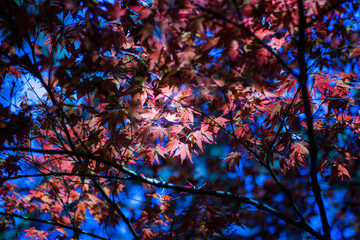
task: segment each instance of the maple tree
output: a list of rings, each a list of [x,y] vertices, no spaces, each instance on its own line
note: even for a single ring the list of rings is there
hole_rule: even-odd
[[[117,228],[127,229],[120,235],[140,239],[194,239],[247,237],[251,239],[275,239],[286,236],[299,238],[334,239],[359,238],[359,171],[358,164],[360,124],[358,94],[360,44],[359,37],[359,1],[333,0],[210,0],[99,1],[91,0],[0,0],[0,72],[1,78],[0,133],[0,225],[2,230],[20,229],[24,237],[36,239],[113,239]]]

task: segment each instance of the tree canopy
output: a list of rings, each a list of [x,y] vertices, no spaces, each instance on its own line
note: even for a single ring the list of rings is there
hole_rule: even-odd
[[[111,1],[89,0],[0,0],[0,230],[0,238],[61,239],[228,239],[244,238],[251,239],[353,239],[360,238],[359,188],[360,110],[358,98],[360,42],[359,1],[335,0],[156,0],[152,1],[138,0]]]

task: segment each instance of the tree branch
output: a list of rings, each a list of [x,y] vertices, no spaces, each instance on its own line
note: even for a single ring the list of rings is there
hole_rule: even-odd
[[[2,181],[13,180],[23,178],[41,177],[52,176],[73,176],[86,177],[90,178],[92,177],[99,178],[112,179],[125,181],[123,180],[132,180],[132,178],[130,177],[126,178],[115,176],[109,176],[93,174],[76,173],[62,172],[50,172],[50,173],[30,174],[22,175],[18,175],[11,177],[4,177],[0,180]]]
[[[21,147],[6,147],[0,146],[0,151],[6,150],[9,151],[24,151],[33,152],[52,155],[57,154],[62,154],[66,155],[73,156],[90,159],[103,163],[115,168],[124,173],[132,177],[132,180],[148,184],[153,186],[162,188],[171,189],[178,192],[185,192],[196,195],[203,195],[216,197],[221,198],[229,199],[243,203],[248,204],[255,207],[260,210],[264,211],[298,228],[308,232],[315,237],[321,239],[322,236],[304,222],[295,220],[291,218],[285,214],[265,204],[259,202],[253,199],[245,197],[240,195],[236,195],[229,192],[210,190],[190,188],[180,186],[150,178],[138,174],[134,171],[126,167],[120,165],[115,162],[112,162],[99,156],[90,155],[85,153],[69,151],[65,150],[48,150],[36,149]]]
[[[300,70],[299,79],[302,96],[306,118],[308,131],[307,132],[309,144],[310,160],[310,168],[311,184],[315,199],[319,209],[322,225],[325,240],[326,239],[331,239],[330,232],[330,228],[328,222],[326,213],[323,201],[321,194],[321,189],[317,177],[317,148],[315,140],[315,136],[313,126],[313,120],[308,91],[307,88],[307,81],[308,77],[307,72],[307,67],[305,59],[306,47],[306,39],[305,35],[306,25],[306,20],[304,14],[304,6],[302,0],[298,0],[299,22],[299,39],[298,43],[299,55],[299,66]]]
[[[122,220],[124,221],[134,238],[134,239],[139,240],[140,238],[138,237],[136,232],[132,226],[130,220],[127,218],[126,217],[122,211],[118,206],[113,200],[111,200],[102,187],[95,179],[94,181],[93,181],[96,186],[96,188],[100,191],[102,195],[105,199],[111,206],[119,215]]]
[[[33,218],[29,217],[22,216],[17,214],[4,212],[0,212],[0,215],[6,216],[19,218],[24,220],[37,222],[49,224],[55,226],[61,227],[67,229],[77,232],[81,234],[87,235],[92,237],[95,238],[103,240],[109,240],[109,239],[90,233],[83,231],[82,230],[73,228],[63,224],[53,222],[40,219]]]

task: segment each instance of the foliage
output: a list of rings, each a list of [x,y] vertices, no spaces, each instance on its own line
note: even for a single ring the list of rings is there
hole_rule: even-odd
[[[18,229],[20,220],[28,222],[21,234],[32,239],[112,239],[117,229],[127,227],[123,235],[137,239],[195,239],[247,237],[253,239],[276,239],[282,237],[329,239],[359,238],[359,193],[356,184],[359,180],[358,158],[360,125],[358,93],[360,46],[359,42],[358,1],[330,0],[315,1],[271,0],[155,0],[150,3],[140,0],[117,1],[75,0],[0,0],[0,68],[2,95],[0,108],[1,128],[0,143],[1,157],[0,212],[2,229]],[[88,230],[89,223],[96,231]]]

